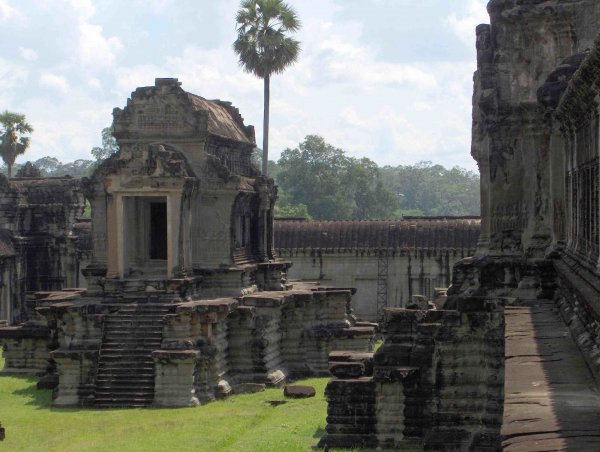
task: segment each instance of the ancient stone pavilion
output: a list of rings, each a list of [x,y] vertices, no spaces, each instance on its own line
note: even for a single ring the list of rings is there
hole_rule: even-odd
[[[43,384],[55,386],[53,404],[57,406],[191,406],[233,393],[279,384],[293,376],[327,374],[329,352],[334,349],[369,350],[374,338],[374,324],[356,324],[350,308],[351,290],[306,286],[293,290],[286,280],[288,264],[273,254],[273,207],[277,193],[273,181],[260,175],[250,162],[255,143],[253,127],[245,125],[237,109],[227,102],[211,101],[184,91],[176,79],[156,79],[155,86],[137,88],[123,109],[115,108],[113,129],[121,151],[103,162],[90,179],[83,181],[85,195],[92,207],[92,261],[83,271],[88,289],[36,293],[37,321],[51,330],[43,349],[49,348],[50,367]],[[7,363],[21,363],[32,349],[24,339],[5,348]]]

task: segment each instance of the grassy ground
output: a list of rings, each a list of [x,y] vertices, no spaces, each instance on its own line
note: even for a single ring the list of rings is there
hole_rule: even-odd
[[[308,379],[297,382],[315,387],[317,396],[309,399],[284,399],[282,388],[270,389],[254,394],[238,395],[196,408],[164,409],[59,409],[50,407],[51,391],[36,389],[37,378],[0,375],[0,422],[6,430],[6,439],[0,443],[0,451],[52,452],[87,451],[149,452],[154,451],[220,451],[267,452],[310,451],[324,433],[327,404],[323,394],[328,378]],[[269,404],[270,400],[286,400],[285,404],[273,407]],[[5,366],[0,347],[0,370]]]
[[[317,442],[325,427],[326,403],[323,393],[327,378],[303,380],[301,384],[315,386],[317,397],[309,399],[288,399],[286,404],[274,407],[266,402],[270,400],[284,400],[282,389],[269,389],[261,393],[236,396],[195,408],[169,409],[119,409],[103,410],[81,409],[56,409],[50,407],[51,392],[46,390],[37,390],[35,378],[0,376],[0,422],[6,430],[6,439],[0,445],[0,450],[26,451],[218,451],[306,451]],[[4,365],[0,355],[0,369]]]

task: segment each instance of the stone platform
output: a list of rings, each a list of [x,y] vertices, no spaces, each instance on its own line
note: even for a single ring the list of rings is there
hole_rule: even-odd
[[[600,451],[600,397],[592,376],[560,315],[552,301],[542,300],[527,303],[523,306],[505,308],[506,329],[506,369],[504,418],[502,430],[503,449],[507,451]]]

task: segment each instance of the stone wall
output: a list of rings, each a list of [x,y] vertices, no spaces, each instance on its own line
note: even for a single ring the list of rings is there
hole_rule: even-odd
[[[373,375],[365,380],[355,378],[370,369],[369,359],[346,357],[344,362],[331,364],[334,377],[328,389],[329,407],[328,428],[322,443],[347,447],[422,447],[438,450],[499,450],[503,395],[503,307],[506,303],[534,305],[538,301],[554,300],[597,379],[599,367],[600,234],[600,202],[598,124],[600,40],[600,3],[595,0],[492,0],[487,4],[492,24],[477,26],[477,71],[474,77],[472,154],[481,172],[481,230],[476,256],[456,262],[445,308],[456,310],[408,314],[392,313],[384,331],[385,343],[375,355]],[[390,364],[388,373],[377,371],[382,362]],[[422,317],[424,323],[407,321],[410,315]],[[472,337],[473,341],[465,344],[459,337]],[[392,376],[380,384],[381,375]]]
[[[428,450],[496,450],[501,442],[499,433],[502,422],[504,355],[504,318],[502,305],[493,300],[472,298],[460,300],[456,311],[424,311],[397,309],[387,309],[384,326],[384,342],[374,355],[337,352],[331,354],[330,369],[334,377],[327,386],[328,412],[326,432],[318,446],[354,448],[363,447],[388,449],[411,448],[424,448]]]
[[[84,282],[79,278],[80,261],[86,257],[85,251],[79,248],[79,238],[75,226],[78,222],[78,217],[83,213],[84,198],[80,179],[68,178],[14,178],[9,180],[1,175],[0,180],[0,270],[2,274],[2,281],[0,285],[0,320],[4,320],[11,325],[26,321],[25,293],[29,291],[55,290],[67,287],[78,287]]]
[[[228,298],[164,304],[143,302],[116,304],[100,303],[92,297],[82,297],[80,293],[53,293],[53,303],[46,303],[37,309],[54,325],[57,341],[50,355],[55,365],[58,378],[53,404],[59,406],[98,405],[102,391],[99,387],[100,366],[106,366],[102,359],[110,353],[121,352],[123,360],[130,360],[131,372],[124,368],[119,375],[121,388],[132,388],[141,383],[134,356],[142,356],[152,339],[159,336],[156,348],[147,349],[153,363],[152,389],[147,396],[153,406],[193,406],[233,394],[278,385],[292,378],[303,376],[322,376],[328,374],[328,354],[335,349],[362,351],[373,350],[376,325],[356,322],[349,314],[350,290],[321,289],[261,292],[236,299]],[[138,345],[132,350],[115,342],[123,334],[127,334],[129,341],[136,340]],[[119,330],[111,330],[106,326],[109,318],[124,326]],[[122,406],[117,398],[101,401],[113,406]],[[160,329],[150,328],[158,322],[162,325]],[[152,315],[155,320],[151,323],[146,319]],[[141,303],[145,310],[136,311]],[[111,366],[119,362],[113,359]]]
[[[293,263],[287,274],[291,280],[316,281],[328,286],[357,288],[353,303],[354,314],[359,318],[369,321],[380,320],[382,304],[388,307],[406,307],[412,300],[413,295],[422,295],[432,300],[435,296],[436,288],[446,288],[450,285],[453,265],[460,260],[475,253],[479,230],[479,219],[474,217],[426,217],[391,221],[304,221],[280,219],[275,221],[275,246],[279,255]]]

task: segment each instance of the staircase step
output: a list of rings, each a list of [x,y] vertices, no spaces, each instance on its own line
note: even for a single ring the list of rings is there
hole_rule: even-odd
[[[104,320],[103,331],[103,338],[95,383],[95,407],[123,407],[146,406],[151,405],[154,399],[154,378],[155,367],[151,355],[153,351],[160,348],[163,336],[164,316],[171,310],[173,306],[158,305],[125,305],[116,313],[108,315]]]
[[[109,392],[100,392],[97,396],[97,401],[108,401],[127,400],[148,401],[152,401],[154,394],[150,393],[132,392],[128,393],[112,394]]]
[[[101,369],[105,371],[107,370],[116,371],[119,373],[124,373],[124,374],[146,370],[153,371],[154,367],[154,363],[150,361],[140,363],[130,360],[116,360],[108,360],[107,362],[99,364],[99,370]]]
[[[131,381],[132,377],[130,376],[110,374],[104,374],[98,376],[96,380],[96,387],[105,386],[109,384],[114,384],[118,385],[127,383]],[[135,382],[152,382],[152,386],[153,384],[154,374],[147,373],[143,375],[137,374],[135,376]]]
[[[97,388],[95,392],[96,397],[113,396],[118,397],[122,397],[126,395],[134,394],[138,394],[146,395],[153,398],[154,386],[143,386],[137,387],[133,384],[130,385],[118,385],[102,386]]]
[[[122,342],[107,344],[106,346],[102,346],[100,350],[101,354],[105,352],[111,353],[118,352],[143,352],[150,356],[153,351],[161,348],[161,342],[150,343],[142,344],[132,342],[120,341]]]

